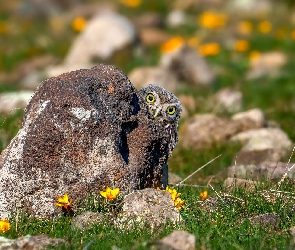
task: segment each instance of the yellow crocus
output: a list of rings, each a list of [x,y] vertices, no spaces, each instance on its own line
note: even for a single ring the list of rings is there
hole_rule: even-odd
[[[78,32],[82,32],[80,31],[84,30],[85,27],[87,22],[86,21],[83,17],[78,17],[74,19],[72,23],[72,26],[73,30],[77,31]]]
[[[200,192],[200,196],[202,200],[204,200],[208,198],[208,191],[206,190],[202,192]]]
[[[199,53],[204,56],[213,56],[219,54],[221,49],[219,44],[217,43],[209,43],[201,45],[199,47]]]
[[[119,195],[120,190],[119,188],[111,189],[109,186],[108,188],[107,186],[106,191],[100,191],[101,196],[102,196],[107,199],[109,200],[113,200],[114,199]]]
[[[0,233],[5,233],[5,232],[10,230],[11,226],[10,222],[6,219],[4,220],[0,220]]]
[[[183,46],[185,42],[184,38],[180,37],[181,36],[176,36],[167,41],[161,45],[160,49],[162,53],[169,53],[174,51],[178,49],[182,46]]]
[[[69,210],[69,208],[70,208],[72,204],[72,200],[70,199],[69,198],[67,193],[66,193],[62,196],[58,196],[58,202],[55,202],[54,205],[57,206],[63,207],[64,209]]]
[[[249,42],[246,40],[237,40],[235,43],[234,48],[236,51],[243,52],[248,50],[249,48]]]
[[[182,200],[182,199],[178,197],[179,198],[177,198],[173,201],[176,208],[180,211],[182,209],[185,202],[185,200]]]

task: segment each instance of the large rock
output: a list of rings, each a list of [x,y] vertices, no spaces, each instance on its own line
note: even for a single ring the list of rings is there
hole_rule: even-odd
[[[225,110],[229,112],[236,112],[240,111],[242,107],[243,97],[241,92],[233,89],[228,88],[224,88],[216,93],[214,96],[214,109],[219,111],[223,111]]]
[[[130,45],[134,42],[136,37],[136,33],[134,28],[131,22],[126,18],[120,15],[111,12],[109,13],[103,13],[96,16],[90,20],[87,26],[83,32],[77,37],[69,51],[69,52],[65,60],[65,64],[82,64],[91,63],[92,60],[97,58],[103,60],[109,59],[116,51],[126,48],[126,46]]]
[[[277,155],[277,159],[279,159],[287,153],[290,152],[292,143],[287,134],[282,131],[281,129],[277,128],[261,128],[259,129],[253,129],[248,131],[242,132],[232,137],[232,141],[238,141],[244,145],[242,149],[244,151],[253,151],[270,149],[274,151]]]
[[[173,75],[167,70],[163,68],[157,67],[139,67],[134,69],[130,72],[128,76],[130,80],[134,85],[137,89],[139,89],[144,86],[151,84],[156,84],[167,89],[167,90],[171,92],[175,92],[177,88],[177,80],[175,76]]]
[[[96,193],[106,186],[117,187],[126,192],[139,188],[155,186],[161,186],[168,182],[167,157],[168,140],[169,136],[167,131],[155,121],[149,112],[144,100],[139,98],[133,85],[128,80],[127,76],[113,66],[100,65],[89,70],[81,70],[64,74],[44,81],[40,84],[26,108],[21,129],[0,156],[0,218],[9,217],[13,211],[21,208],[38,217],[52,216],[55,212],[53,203],[58,196],[67,192],[74,202],[83,199],[90,192]]]
[[[168,69],[174,74],[181,80],[184,80],[190,83],[198,85],[208,85],[212,84],[215,78],[215,74],[212,69],[208,64],[203,57],[198,54],[195,49],[189,46],[182,46],[177,49],[168,53],[164,53],[161,59],[160,64],[164,67]]]
[[[147,189],[135,191],[131,193],[124,197],[122,211],[119,215],[115,223],[118,228],[127,229],[131,229],[137,226],[148,226],[152,229],[155,229],[168,222],[176,224],[184,221],[175,206],[170,193],[162,190],[158,190],[150,188]]]
[[[184,147],[202,148],[203,147],[209,146],[214,143],[221,143],[226,141],[239,132],[248,130],[252,128],[256,128],[256,124],[250,119],[235,120],[218,117],[212,114],[197,114],[189,120],[181,127],[180,132],[180,141]]]
[[[248,119],[252,121],[253,123],[253,128],[259,128],[263,127],[266,123],[265,117],[263,111],[257,108],[254,109],[251,109],[244,112],[241,112],[236,114],[232,116],[232,119],[237,121],[238,120],[246,120]]]

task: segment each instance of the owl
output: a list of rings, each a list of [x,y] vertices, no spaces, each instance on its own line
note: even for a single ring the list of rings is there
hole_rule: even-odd
[[[170,156],[177,142],[178,138],[177,128],[179,119],[181,115],[182,110],[182,106],[180,102],[176,96],[170,92],[163,88],[155,84],[151,84],[141,88],[138,92],[138,96],[145,102],[148,107],[149,112],[152,117],[166,130],[169,136],[168,141],[169,139],[168,146],[168,155]]]

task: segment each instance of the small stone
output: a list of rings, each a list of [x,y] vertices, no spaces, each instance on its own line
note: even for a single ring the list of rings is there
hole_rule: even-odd
[[[32,235],[25,235],[27,236],[20,237],[16,239],[8,239],[2,236],[0,236],[0,249],[11,250],[25,250],[23,249],[38,250],[44,249],[48,246],[55,246],[61,244],[66,244],[65,240],[57,238],[49,238],[48,236],[42,235],[30,236]]]
[[[238,113],[232,116],[232,119],[235,120],[243,120],[247,119],[251,120],[254,124],[253,123],[253,128],[260,128],[264,126],[265,124],[266,123],[264,114],[262,110],[257,108],[249,110],[246,110],[248,111]]]
[[[257,165],[253,164],[247,165],[235,165],[228,168],[227,171],[229,177],[233,177],[245,179],[247,178],[254,179],[264,179],[266,178],[271,180],[274,179],[280,179],[287,172],[287,168],[288,168],[292,167],[294,163],[273,162],[269,161],[265,161]],[[294,167],[289,171],[288,172],[287,177],[290,178],[295,178],[295,169]]]
[[[151,248],[151,249],[156,250],[193,250],[197,247],[196,246],[195,244],[196,240],[194,235],[182,230],[178,230],[180,231],[175,231],[158,241]]]
[[[250,65],[250,69],[248,73],[247,74],[247,78],[250,79],[258,78],[264,76],[275,76],[279,75],[280,71],[281,68],[286,64],[288,60],[287,55],[281,52],[275,51],[270,51],[272,52],[267,52],[262,54],[253,60],[252,61]]]
[[[261,128],[259,129],[254,129],[242,132],[236,135],[231,138],[232,141],[236,141],[241,143],[244,145],[242,149],[244,151],[250,151],[261,150],[272,149],[277,154],[279,159],[291,150],[292,143],[287,134],[282,131],[281,129],[277,128]]]
[[[135,225],[144,226],[148,226],[152,229],[159,227],[169,221],[173,223],[182,223],[183,220],[179,212],[176,207],[175,207],[170,193],[163,190],[158,190],[151,188],[145,188],[147,189],[139,190],[135,191],[125,196],[123,201],[123,205],[122,212],[118,216],[117,221],[116,219],[115,224],[118,228],[125,229],[132,229]]]
[[[12,92],[4,93],[0,94],[0,113],[9,113],[14,112],[18,109],[24,109],[27,105],[28,101],[30,100],[33,95],[33,92],[29,91],[20,91],[18,92]]]
[[[234,160],[235,165],[248,165],[253,164],[257,165],[265,161],[275,161],[273,162],[280,160],[280,158],[278,154],[272,149],[266,149],[262,150],[258,150],[250,151],[243,150],[238,152],[235,157]]]
[[[177,9],[173,10],[168,14],[166,21],[167,25],[171,27],[176,27],[185,24],[187,22],[187,18],[185,12],[181,10]]]
[[[215,107],[219,109],[221,111],[225,110],[229,112],[236,112],[241,110],[242,106],[243,97],[241,92],[229,88],[225,88],[217,92],[214,97],[215,101]]]
[[[225,178],[224,185],[226,188],[226,189],[230,191],[236,188],[242,187],[243,188],[248,191],[254,191],[256,186],[259,185],[259,182],[251,180],[242,179],[238,178],[232,178],[230,177],[226,179]]]
[[[149,84],[156,84],[166,89],[172,93],[176,91],[177,87],[177,79],[170,72],[163,68],[157,67],[137,67],[130,72],[128,76],[133,85],[138,89]]]
[[[276,161],[274,160],[279,160],[278,154],[275,153],[274,150],[270,149],[266,149],[262,150],[255,150],[251,151],[243,150],[238,152],[235,157],[234,160],[235,165],[243,165],[258,164],[262,162],[267,160],[271,160]]]
[[[93,226],[94,224],[98,224],[102,222],[106,216],[102,213],[86,211],[86,212],[83,213],[74,217],[73,216],[72,223],[73,227],[75,227],[81,230],[85,229],[85,228]]]

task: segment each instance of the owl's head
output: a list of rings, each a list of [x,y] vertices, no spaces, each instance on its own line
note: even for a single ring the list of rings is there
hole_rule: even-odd
[[[150,84],[140,89],[138,93],[141,97],[146,103],[149,109],[150,114],[157,120],[162,123],[164,127],[168,127],[172,124],[176,125],[176,127],[182,111],[182,107],[180,102],[176,96],[165,89],[159,86],[154,84]]]
[[[178,122],[182,111],[182,107],[180,102],[176,96],[165,89],[157,85],[151,84],[141,88],[138,92],[139,97],[147,104],[150,113],[158,123],[164,127],[168,134],[168,147],[167,151],[169,157],[170,156],[177,142],[178,138],[177,132]]]

